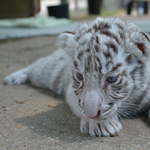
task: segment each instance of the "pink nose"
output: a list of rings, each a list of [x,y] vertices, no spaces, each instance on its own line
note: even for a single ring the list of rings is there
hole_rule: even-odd
[[[87,116],[87,117],[92,119],[97,118],[99,118],[101,114],[101,113],[100,109],[97,113],[97,115],[93,117],[89,116],[91,117]]]

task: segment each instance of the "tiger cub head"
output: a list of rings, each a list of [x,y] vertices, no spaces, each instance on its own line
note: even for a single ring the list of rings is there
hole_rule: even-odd
[[[71,82],[74,93],[73,93],[76,97],[76,101],[78,101],[78,106],[86,117],[96,120],[108,119],[116,115],[122,115],[123,109],[125,113],[128,108],[136,107],[135,103],[141,101],[141,96],[146,88],[149,75],[149,69],[150,51],[150,40],[149,35],[140,31],[138,27],[130,23],[123,21],[119,19],[109,18],[100,18],[100,17],[90,23],[85,23],[79,27],[75,33],[71,33],[67,32],[60,35],[58,39],[58,45],[66,52],[70,59],[70,63],[71,77]]]

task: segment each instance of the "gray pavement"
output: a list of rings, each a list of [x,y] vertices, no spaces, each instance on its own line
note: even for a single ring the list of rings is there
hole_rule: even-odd
[[[28,84],[17,86],[13,86],[3,85],[3,80],[5,76],[13,71],[20,69],[26,66],[40,57],[45,56],[51,53],[57,49],[56,45],[57,37],[55,36],[45,36],[41,37],[38,37],[12,41],[8,41],[4,43],[0,42],[0,112],[0,150],[150,150],[150,123],[148,119],[147,114],[143,114],[137,117],[128,119],[122,119],[121,121],[123,128],[118,136],[114,137],[105,137],[95,138],[88,136],[90,135],[81,134],[79,128],[79,119],[73,115],[70,109],[67,105],[64,98],[56,95],[52,92],[48,90],[34,87],[32,85]],[[47,107],[51,105],[52,107]]]
[[[31,37],[47,35],[58,35],[63,32],[66,31],[75,31],[77,28],[83,21],[77,22],[75,21],[68,25],[63,25],[55,27],[49,28],[18,28],[0,28],[0,40],[8,39],[13,38],[22,38]],[[140,27],[142,31],[149,33],[150,33],[150,19],[135,18],[131,17],[132,18],[126,18],[126,17],[122,19],[124,19],[139,26]]]
[[[149,33],[150,33],[150,20],[143,20],[145,21],[139,20],[129,20],[130,22],[135,24],[140,27],[142,31]]]
[[[133,17],[127,16],[129,17],[125,17],[121,18],[135,24],[140,27],[141,30],[145,32],[150,33],[150,17],[149,16],[143,17]]]
[[[0,28],[0,40],[15,38],[22,38],[33,37],[45,35],[58,35],[63,32],[67,30],[68,31],[75,31],[78,26],[79,23],[77,22],[73,22],[75,23],[72,23],[68,25],[63,25],[55,27],[47,28]]]

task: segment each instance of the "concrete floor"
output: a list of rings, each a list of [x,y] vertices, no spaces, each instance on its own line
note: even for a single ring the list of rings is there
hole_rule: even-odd
[[[118,136],[114,137],[107,137],[95,138],[88,136],[90,135],[81,134],[79,128],[79,119],[74,116],[67,105],[64,98],[56,95],[50,91],[45,89],[40,89],[28,84],[17,86],[13,86],[3,85],[3,80],[5,76],[14,71],[22,68],[33,62],[40,57],[45,56],[51,53],[57,49],[56,44],[57,37],[53,36],[45,36],[41,37],[31,38],[25,39],[12,41],[2,42],[0,44],[0,150],[78,150],[76,149],[84,150],[88,149],[89,150],[146,150],[150,149],[150,124],[147,115],[143,114],[135,118],[121,120],[123,128]],[[48,105],[55,105],[58,107],[48,107]]]
[[[63,25],[54,27],[46,28],[0,28],[0,40],[11,39],[11,38],[15,39],[20,38],[34,37],[37,36],[54,35],[58,35],[65,31],[69,31],[74,32],[78,27],[78,26],[84,22],[88,22],[86,21],[74,21],[67,25]],[[130,22],[135,24],[140,27],[140,29],[144,32],[150,33],[150,20],[148,15],[141,17],[124,16],[120,17],[122,19]]]

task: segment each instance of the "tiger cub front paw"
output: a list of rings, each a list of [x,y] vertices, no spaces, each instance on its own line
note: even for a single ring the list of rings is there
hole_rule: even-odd
[[[115,136],[119,133],[122,128],[122,126],[120,122],[118,120],[114,119],[103,121],[99,123],[92,121],[87,120],[85,119],[81,119],[80,126],[80,131],[83,133],[90,134],[90,136],[96,137],[96,136],[100,137],[103,136],[107,137],[111,136]]]
[[[121,123],[117,120],[113,119],[109,120],[107,120],[103,122],[100,123],[100,128],[103,136],[107,137],[111,136],[115,136],[119,133],[122,128],[122,127]]]
[[[83,134],[84,133],[88,134],[89,132],[90,136],[97,137],[95,136],[101,137],[102,134],[101,133],[100,127],[99,126],[96,122],[88,121],[84,119],[81,119],[80,126],[80,130]]]

